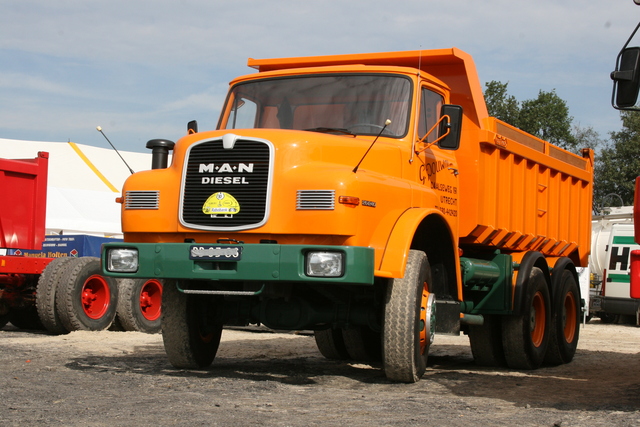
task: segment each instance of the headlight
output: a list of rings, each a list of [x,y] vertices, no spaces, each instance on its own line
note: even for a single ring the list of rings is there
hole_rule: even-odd
[[[343,252],[308,252],[306,259],[306,275],[314,277],[341,277],[344,273],[344,269]]]
[[[139,263],[137,249],[114,248],[109,250],[107,253],[107,270],[111,272],[119,272],[132,273],[137,271]]]

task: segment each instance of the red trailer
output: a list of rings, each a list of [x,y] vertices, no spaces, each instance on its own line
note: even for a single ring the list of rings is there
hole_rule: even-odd
[[[135,280],[118,280],[101,275],[99,257],[76,252],[71,255],[56,252],[55,257],[48,257],[46,250],[39,254],[26,254],[30,251],[42,249],[45,233],[48,164],[49,156],[48,152],[39,152],[35,159],[0,159],[0,262],[0,329],[8,322],[19,328],[34,329],[44,328],[52,333],[61,334],[76,330],[99,330],[108,328],[114,323],[126,330],[137,330],[145,332],[158,332],[160,328],[160,309],[162,286],[158,281]],[[118,302],[120,290],[125,298]]]
[[[0,159],[0,233],[0,327],[10,320],[18,326],[27,327],[37,326],[39,320],[35,309],[35,296],[38,277],[52,260],[48,258],[34,258],[7,256],[7,249],[37,249],[41,248],[45,232],[48,160],[49,156],[47,152],[39,152],[35,159],[24,159],[18,160]]]

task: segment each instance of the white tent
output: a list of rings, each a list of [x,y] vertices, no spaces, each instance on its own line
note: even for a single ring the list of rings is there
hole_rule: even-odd
[[[15,159],[35,158],[40,151],[49,152],[49,164],[46,225],[46,234],[84,234],[116,237],[121,236],[120,211],[121,205],[115,202],[116,197],[120,197],[123,184],[131,172],[114,150],[73,143],[24,141],[18,140],[0,139],[0,158]],[[136,172],[151,169],[151,153],[121,152],[120,153],[129,166]]]

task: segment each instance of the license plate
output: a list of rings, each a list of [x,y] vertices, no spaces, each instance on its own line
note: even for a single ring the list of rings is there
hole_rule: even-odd
[[[242,246],[208,245],[192,245],[190,248],[190,259],[195,260],[204,260],[227,261],[237,261],[241,259],[242,255]]]

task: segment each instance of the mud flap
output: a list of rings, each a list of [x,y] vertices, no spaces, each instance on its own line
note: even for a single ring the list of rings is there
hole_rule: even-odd
[[[438,300],[436,297],[436,319],[435,332],[438,333],[454,335],[459,335],[460,331],[460,304],[458,301],[442,300]]]

